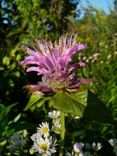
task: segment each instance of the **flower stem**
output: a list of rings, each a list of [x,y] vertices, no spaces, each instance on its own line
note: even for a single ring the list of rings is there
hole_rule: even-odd
[[[65,133],[65,116],[64,112],[61,112],[60,118],[61,122],[61,138],[60,147],[59,156],[63,156],[64,143]]]

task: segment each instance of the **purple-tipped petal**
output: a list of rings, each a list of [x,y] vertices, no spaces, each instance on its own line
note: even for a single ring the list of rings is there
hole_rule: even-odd
[[[77,84],[72,84],[69,86],[67,88],[68,91],[72,91],[72,92],[77,90],[77,88],[78,90],[80,86],[80,82],[75,83]]]
[[[88,78],[83,78],[81,79],[80,80],[81,84],[87,84],[91,83],[94,79]]]
[[[39,67],[29,67],[28,69],[27,67],[27,72],[33,72],[31,71],[40,72]]]
[[[24,88],[28,90],[30,93],[38,91],[43,93],[46,94],[54,93],[54,90],[50,87],[44,84],[40,83],[36,85],[34,84],[30,85],[26,85]]]
[[[79,62],[79,67],[83,67],[87,65],[83,62]]]
[[[74,63],[69,70],[70,71],[72,71],[78,68],[79,67],[84,67],[86,64],[82,62],[77,62],[79,63]]]
[[[77,44],[75,45],[70,49],[69,54],[71,56],[77,52],[86,48],[86,45],[82,44]]]
[[[51,61],[48,57],[45,57],[45,65],[49,68],[47,69],[51,69],[50,70],[54,68],[54,66]]]

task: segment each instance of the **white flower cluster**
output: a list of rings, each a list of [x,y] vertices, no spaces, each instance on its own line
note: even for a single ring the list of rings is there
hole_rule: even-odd
[[[33,144],[32,149],[39,153],[40,155],[45,156],[50,156],[53,154],[51,153],[56,153],[56,148],[55,150],[56,143],[56,139],[55,141],[53,140],[51,135],[50,134],[51,131],[53,131],[58,134],[60,134],[61,129],[60,118],[60,111],[55,111],[55,110],[53,111],[48,113],[48,115],[52,120],[52,126],[51,130],[49,127],[49,123],[45,122],[41,122],[43,123],[39,124],[39,127],[37,127],[37,133],[33,134],[31,137],[32,141],[33,139],[34,145]]]
[[[73,148],[72,153],[67,152],[66,155],[67,156],[93,156],[93,155],[90,151],[91,149],[95,150],[93,151],[96,152],[100,150],[101,150],[102,146],[101,143],[97,142],[98,143],[93,142],[91,146],[89,143],[83,144],[85,143],[79,142],[81,143],[75,143],[73,146]],[[85,149],[85,152],[82,151]]]
[[[52,120],[52,132],[53,130],[56,134],[60,134],[61,130],[60,116],[60,111],[58,111],[55,110],[50,112],[49,111],[48,115]]]
[[[79,52],[78,59],[81,60],[87,64],[90,63],[94,63],[98,61],[98,63],[102,64],[107,63],[105,64],[109,64],[112,59],[116,59],[117,55],[117,51],[113,51],[115,52],[111,52],[107,55],[106,53],[105,55],[105,59],[104,56],[100,55],[102,54],[98,52],[93,54],[89,56],[84,56],[80,53]]]
[[[117,139],[116,138],[112,138],[114,139],[111,139],[108,141],[113,148],[113,152],[114,152],[116,156],[117,154]]]
[[[92,62],[93,63],[97,61],[98,60],[100,60],[100,53],[95,53],[88,57],[86,56],[82,56],[82,54],[80,53],[78,58],[80,59],[78,60],[81,60],[85,62],[86,63]]]
[[[50,137],[49,131],[50,133],[49,124],[46,122],[42,122],[37,129],[37,133],[33,134],[31,137],[31,138],[34,142],[33,147],[32,145],[32,149],[33,149],[41,155],[44,156],[51,156],[51,154],[56,152],[55,145],[56,147],[56,139],[54,142],[51,135]]]

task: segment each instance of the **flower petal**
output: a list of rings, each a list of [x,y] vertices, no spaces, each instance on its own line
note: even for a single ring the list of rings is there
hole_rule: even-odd
[[[24,88],[29,90],[30,93],[34,92],[39,91],[45,94],[49,94],[52,93],[50,94],[54,93],[54,90],[50,87],[44,84],[40,83],[36,85],[34,84],[30,85],[26,85]]]

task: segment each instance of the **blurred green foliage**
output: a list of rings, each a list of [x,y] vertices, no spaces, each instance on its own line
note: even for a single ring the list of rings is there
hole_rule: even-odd
[[[79,34],[78,41],[87,43],[87,47],[85,53],[79,54],[78,58],[86,62],[87,66],[83,70],[84,76],[96,78],[93,84],[93,90],[98,94],[101,99],[110,109],[112,113],[114,120],[117,120],[117,73],[116,75],[117,67],[117,5],[115,2],[115,8],[107,15],[102,10],[98,10],[90,5],[89,8],[83,8],[84,12],[84,16],[76,20],[74,17],[76,12],[75,9],[79,1],[75,4],[70,3],[66,0],[4,0],[0,0],[0,45],[1,43],[0,50],[0,103],[3,103],[0,106],[0,124],[2,125],[0,129],[1,132],[0,137],[1,137],[0,142],[1,151],[0,155],[8,155],[9,152],[7,146],[9,145],[8,141],[11,135],[17,131],[24,129],[26,129],[31,133],[35,131],[37,124],[43,120],[47,120],[47,110],[45,105],[42,109],[38,109],[34,111],[28,111],[24,112],[24,109],[28,101],[29,96],[23,88],[25,84],[36,83],[40,78],[34,73],[26,73],[22,68],[19,63],[25,55],[23,51],[21,50],[21,46],[28,41],[32,41],[36,38],[42,38],[54,40],[58,38],[60,35],[71,32],[76,32]],[[111,137],[116,137],[117,132],[114,126],[86,121],[87,120],[82,119],[79,121],[73,121],[72,118],[68,117],[67,124],[68,131],[66,132],[67,136],[71,136],[66,143],[69,150],[70,143],[68,144],[72,139],[78,140],[89,140],[89,141],[101,139],[105,142],[105,140]],[[104,150],[103,156],[107,154]],[[97,57],[94,55],[98,53]],[[14,102],[17,105],[13,105]],[[31,148],[31,146],[29,140],[29,144]],[[84,137],[81,138],[82,134]],[[106,149],[106,146],[103,148]],[[69,125],[71,124],[69,129]]]
[[[84,70],[84,74],[90,77],[90,76],[94,78],[95,78],[94,84],[93,86],[95,91],[106,105],[109,107],[113,114],[113,116],[117,121],[117,93],[116,95],[117,87],[117,76],[116,72],[117,68],[117,29],[116,24],[117,26],[117,11],[115,6],[115,10],[110,10],[110,12],[108,16],[104,11],[100,10],[97,9],[91,6],[88,7],[90,8],[83,8],[84,12],[84,17],[78,20],[77,21],[72,18],[70,18],[72,25],[69,25],[69,30],[73,29],[77,31],[78,32],[80,37],[78,39],[79,41],[87,43],[87,48],[85,52],[86,53],[79,54],[79,61],[81,58],[81,60],[86,62],[87,66]]]
[[[38,37],[41,38],[51,39],[54,40],[59,36],[67,31],[67,29],[68,21],[66,17],[70,14],[74,14],[71,11],[75,9],[75,5],[73,5],[68,2],[63,0],[59,1],[54,0],[50,1],[46,0],[42,1],[38,0],[18,0],[12,1],[6,0],[2,0],[0,4],[1,4],[1,30],[0,28],[1,40],[0,38],[1,45],[0,52],[1,50],[0,63],[0,71],[1,75],[0,82],[5,84],[0,86],[0,92],[5,103],[13,101],[21,101],[22,91],[22,89],[21,89],[24,85],[28,81],[26,75],[24,78],[24,73],[21,68],[19,64],[19,62],[23,56],[24,55],[22,51],[20,49],[22,44],[30,40],[31,41]]]

